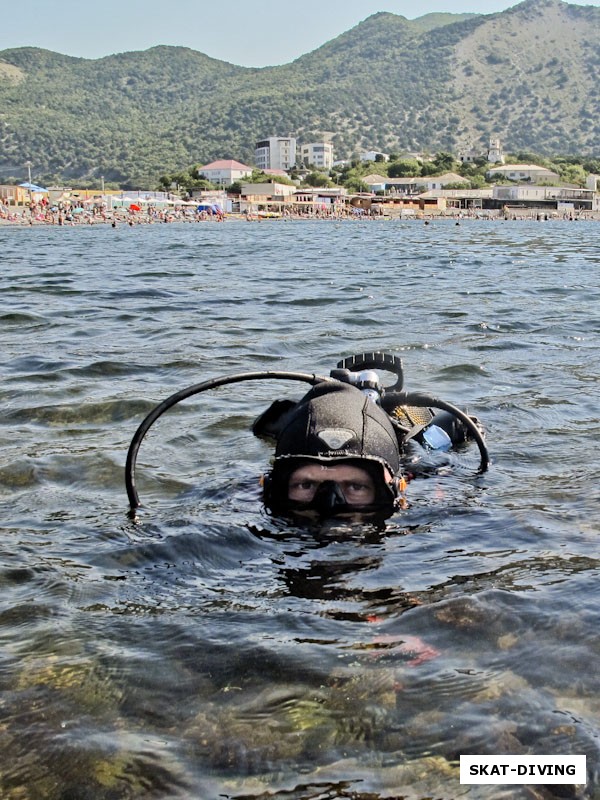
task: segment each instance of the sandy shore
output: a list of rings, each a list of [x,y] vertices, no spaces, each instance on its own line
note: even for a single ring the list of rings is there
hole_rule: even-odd
[[[289,220],[312,220],[316,219],[334,221],[346,220],[362,222],[407,220],[430,223],[435,221],[452,220],[458,223],[473,221],[513,221],[534,220],[542,222],[591,220],[600,222],[600,212],[585,212],[570,214],[523,208],[510,210],[509,214],[494,210],[477,212],[456,210],[451,213],[427,213],[401,214],[394,210],[375,215],[331,214],[285,214],[281,216],[249,217],[244,214],[230,213],[217,216],[211,214],[178,210],[143,212],[106,211],[102,213],[95,213],[83,209],[72,214],[42,213],[30,214],[29,209],[21,209],[0,215],[0,226],[35,227],[80,227],[94,225],[109,225],[113,227],[183,223],[187,224],[200,222],[219,223],[226,221],[253,222],[279,222]]]

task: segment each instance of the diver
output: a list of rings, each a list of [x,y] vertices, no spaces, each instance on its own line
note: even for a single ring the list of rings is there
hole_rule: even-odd
[[[253,425],[255,435],[274,438],[276,442],[274,463],[270,472],[263,479],[263,497],[265,506],[271,514],[324,518],[344,516],[390,516],[396,508],[400,495],[400,452],[397,436],[387,413],[359,389],[346,382],[321,383],[313,388],[297,403],[278,416],[281,401],[276,401]]]
[[[298,401],[276,400],[253,422],[252,431],[256,436],[275,440],[275,456],[272,468],[263,478],[263,502],[268,513],[281,517],[321,520],[333,518],[386,520],[404,503],[403,492],[409,479],[432,470],[421,455],[429,453],[443,454],[456,447],[475,440],[480,452],[479,473],[488,469],[489,457],[478,418],[468,415],[450,403],[423,393],[403,391],[403,371],[401,359],[389,353],[371,352],[342,359],[328,377],[292,372],[243,373],[212,379],[176,392],[153,409],[140,424],[130,444],[125,470],[125,480],[131,515],[141,505],[135,483],[135,465],[141,442],[151,426],[162,414],[177,403],[193,395],[228,384],[254,380],[278,379],[307,382],[313,387]],[[378,371],[395,374],[396,383],[384,387]]]
[[[297,403],[278,399],[254,422],[254,435],[274,439],[276,443],[273,467],[263,479],[263,498],[266,509],[273,515],[320,519],[337,517],[388,519],[402,504],[407,481],[432,469],[419,458],[418,450],[444,452],[484,433],[476,417],[458,417],[448,409],[437,413],[425,405],[411,406],[404,401],[411,397],[400,392],[403,379],[401,359],[380,352],[345,358],[331,374],[332,382],[322,382],[312,389]],[[364,366],[375,367],[394,372],[398,378],[397,384],[386,391],[375,371]],[[348,366],[362,368],[353,373]]]

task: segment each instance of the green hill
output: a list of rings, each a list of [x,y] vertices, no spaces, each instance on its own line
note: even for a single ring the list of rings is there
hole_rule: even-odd
[[[286,65],[259,69],[235,66],[186,48],[160,47],[93,60],[74,58],[30,47],[0,51],[0,182],[25,177],[24,162],[32,161],[34,178],[41,182],[85,180],[100,176],[128,185],[152,185],[161,174],[219,158],[234,158],[252,164],[255,140],[271,135],[294,134],[304,142],[326,131],[332,133],[337,158],[349,157],[362,147],[387,152],[456,150],[471,143],[485,145],[491,133],[500,136],[507,150],[557,154],[600,155],[600,8],[573,5],[557,0],[528,0],[508,10],[494,15],[430,14],[413,21],[388,13],[378,13],[314,51]]]

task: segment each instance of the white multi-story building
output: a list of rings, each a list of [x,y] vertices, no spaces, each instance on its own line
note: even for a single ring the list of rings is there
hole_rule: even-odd
[[[505,161],[501,140],[497,137],[492,137],[491,136],[487,153],[487,159],[489,163],[504,165]]]
[[[275,169],[288,170],[294,167],[296,163],[296,138],[289,136],[287,137],[270,137],[257,142],[255,146],[255,161],[257,168],[261,170],[270,169]]]
[[[322,141],[320,142],[311,143],[301,145],[300,150],[300,159],[302,164],[306,166],[313,166],[327,171],[331,169],[333,165],[333,145],[329,142]]]

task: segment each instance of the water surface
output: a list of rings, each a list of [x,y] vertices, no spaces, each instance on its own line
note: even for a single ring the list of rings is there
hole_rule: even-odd
[[[590,773],[586,796],[600,798],[598,670],[599,638],[599,437],[600,227],[594,222],[383,221],[286,221],[122,227],[0,229],[0,339],[2,346],[0,499],[2,518],[0,589],[1,794],[11,800],[170,798],[510,798],[555,797],[552,787],[460,786],[457,767],[460,753],[586,754]],[[136,522],[128,519],[123,477],[126,449],[139,423],[156,404],[178,389],[224,374],[270,369],[326,374],[345,355],[382,348],[403,357],[406,389],[429,391],[478,415],[486,427],[493,465],[483,477],[466,468],[409,484],[407,507],[381,531],[360,527],[306,531],[268,518],[260,507],[258,478],[268,465],[272,450],[249,433],[252,420],[276,397],[298,398],[306,387],[286,381],[237,384],[191,398],[161,417],[141,446],[137,476],[143,506]]]

